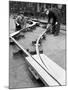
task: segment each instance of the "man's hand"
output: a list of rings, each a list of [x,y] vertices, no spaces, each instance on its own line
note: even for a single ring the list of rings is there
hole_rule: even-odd
[[[46,33],[49,33],[47,32],[52,33],[52,25],[50,24],[48,24],[46,29]]]
[[[19,25],[16,21],[17,26],[19,26]]]
[[[47,27],[47,29],[52,25],[50,24],[48,24]]]
[[[54,23],[57,24],[58,24],[58,22]]]

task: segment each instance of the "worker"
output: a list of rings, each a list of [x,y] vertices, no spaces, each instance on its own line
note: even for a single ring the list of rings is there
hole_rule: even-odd
[[[51,30],[49,30],[48,28],[47,33],[48,31],[48,30],[51,31],[49,32],[55,35],[55,36],[59,35],[60,29],[61,16],[60,10],[56,8],[49,8],[51,9],[46,9],[45,12],[48,18],[48,22],[47,29],[49,26]]]
[[[26,28],[27,19],[25,18],[23,14],[21,14],[22,19],[21,24],[22,29]]]
[[[22,15],[18,15],[15,21],[16,27],[16,31],[20,30],[26,27],[23,26],[26,26],[25,20],[23,15],[21,14]]]
[[[15,20],[16,30],[17,31],[21,29],[21,19],[22,19],[20,15],[19,14]]]

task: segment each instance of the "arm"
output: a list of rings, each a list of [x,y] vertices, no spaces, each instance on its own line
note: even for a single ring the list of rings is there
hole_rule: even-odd
[[[18,18],[19,20],[18,16],[15,20],[15,25],[16,23],[19,27]]]
[[[17,20],[15,20],[15,25],[16,23],[19,27],[19,22],[18,24]]]

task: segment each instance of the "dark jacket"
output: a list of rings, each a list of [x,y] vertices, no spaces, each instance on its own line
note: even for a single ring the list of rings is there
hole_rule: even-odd
[[[53,24],[55,24],[55,22],[61,23],[61,13],[59,9],[54,8],[50,8],[49,10],[48,19],[49,22],[52,17],[53,19]]]

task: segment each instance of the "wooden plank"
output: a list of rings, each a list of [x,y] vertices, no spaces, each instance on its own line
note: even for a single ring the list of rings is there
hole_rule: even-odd
[[[35,58],[35,60],[37,60],[38,63],[42,65],[42,67],[44,67],[49,72],[51,76],[52,75],[59,82],[60,85],[65,85],[65,70],[60,67],[59,65],[57,65],[56,63],[49,59],[47,56],[44,55],[44,54],[40,54],[40,55],[44,63],[45,63],[46,66],[47,66],[47,68],[44,65],[39,59],[37,55],[33,55],[34,58]],[[41,71],[40,75],[41,75],[42,78],[42,76],[41,73],[43,73],[44,76],[46,76],[45,78],[43,78],[45,82],[45,78],[47,78],[47,76],[45,75],[45,73],[43,72],[43,69],[40,69]],[[28,60],[28,62],[32,64],[33,63],[33,60],[30,62],[29,60],[31,60],[31,58],[29,57],[26,58]],[[47,81],[46,82],[48,82],[48,85],[50,85],[51,86],[49,82],[52,82],[51,79],[48,78],[49,82]],[[39,65],[32,67],[35,68],[35,67],[38,67]],[[38,72],[40,71],[38,70]],[[28,59],[30,59],[28,60]],[[35,63],[36,64],[36,62]],[[47,69],[47,68],[49,68]]]
[[[48,69],[51,74],[58,80],[61,85],[65,85],[65,70],[62,68],[57,64],[46,56],[47,55],[41,54],[40,55],[44,63],[46,63]]]
[[[41,57],[43,61],[47,67],[48,68],[48,72],[53,76],[54,76],[54,77],[61,85],[65,85],[65,70],[62,68],[57,64],[50,59],[45,55],[44,54],[40,54]],[[35,59],[37,57],[36,55]]]
[[[30,57],[26,57],[27,62],[35,69],[38,74],[40,78],[43,82],[45,85],[46,83],[50,86],[57,86],[55,85],[59,86],[59,85],[47,72],[34,60]]]

